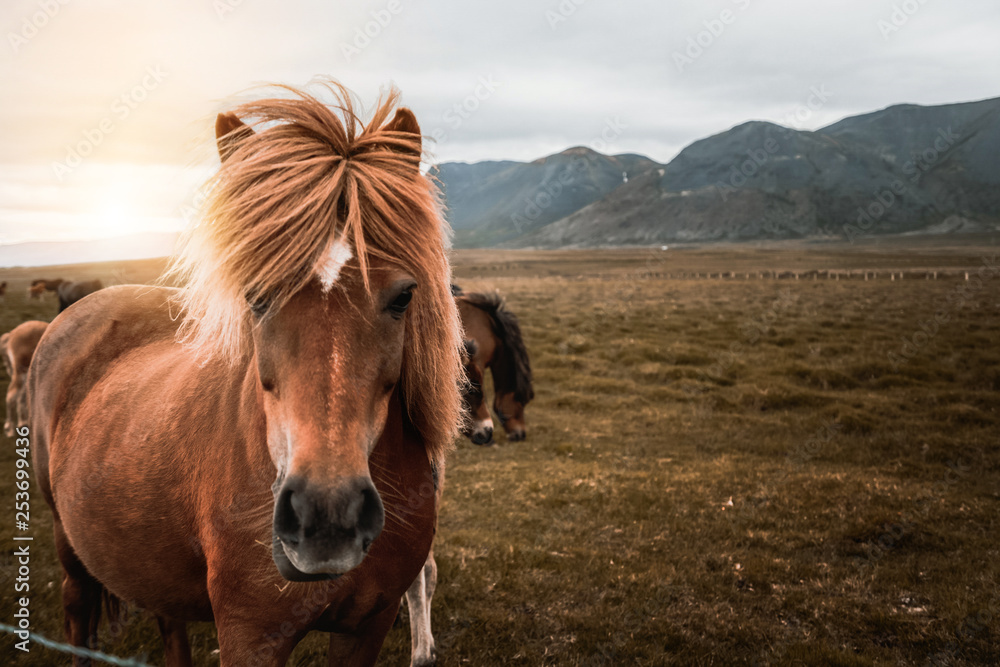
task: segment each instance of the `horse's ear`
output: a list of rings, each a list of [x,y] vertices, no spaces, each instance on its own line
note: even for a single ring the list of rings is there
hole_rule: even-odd
[[[422,150],[422,140],[420,128],[415,116],[409,108],[401,107],[396,110],[394,118],[390,122],[384,126],[384,130],[407,133],[412,135],[412,143],[408,147],[397,146],[397,150],[406,154],[413,155],[420,158]]]
[[[215,129],[219,154],[222,161],[226,161],[238,147],[241,142],[253,134],[253,130],[239,119],[234,113],[220,113],[216,120]]]
[[[463,365],[468,363],[473,358],[474,358],[478,351],[478,345],[474,339],[463,339],[463,353],[464,351]]]

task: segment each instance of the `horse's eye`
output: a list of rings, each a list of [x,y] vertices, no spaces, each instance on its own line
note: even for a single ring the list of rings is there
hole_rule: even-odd
[[[255,301],[249,301],[250,309],[254,316],[259,318],[265,315],[270,305],[267,299],[262,298]]]
[[[389,306],[388,308],[391,314],[396,317],[399,317],[403,315],[407,309],[412,299],[412,290],[405,290],[398,295]]]

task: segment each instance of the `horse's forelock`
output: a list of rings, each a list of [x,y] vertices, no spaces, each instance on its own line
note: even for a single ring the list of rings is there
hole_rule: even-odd
[[[385,125],[399,98],[394,90],[381,100],[367,125],[363,125],[349,93],[337,83],[324,84],[337,100],[332,108],[306,92],[282,86],[294,96],[249,102],[234,109],[236,116],[251,119],[258,130],[234,147],[211,184],[204,220],[189,233],[185,246],[168,275],[188,282],[179,296],[184,315],[180,337],[204,356],[221,355],[233,361],[247,354],[251,321],[248,300],[276,311],[313,278],[322,258],[338,240],[351,244],[367,285],[368,257],[381,257],[412,273],[419,284],[407,320],[407,336],[402,383],[410,418],[423,435],[434,458],[441,456],[451,444],[459,420],[460,326],[449,288],[450,267],[445,252],[445,226],[439,212],[437,188],[419,172],[420,137]]]

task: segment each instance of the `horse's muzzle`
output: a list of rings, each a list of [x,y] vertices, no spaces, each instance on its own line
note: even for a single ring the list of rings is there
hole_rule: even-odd
[[[468,435],[470,439],[474,444],[483,446],[493,444],[493,425],[491,420],[482,420],[474,423]]]
[[[322,578],[343,573],[359,565],[384,526],[384,510],[382,502],[370,478],[360,477],[345,482],[334,489],[312,485],[303,477],[292,476],[286,479],[277,493],[273,520],[274,546],[274,557],[279,570],[285,578],[295,581]]]

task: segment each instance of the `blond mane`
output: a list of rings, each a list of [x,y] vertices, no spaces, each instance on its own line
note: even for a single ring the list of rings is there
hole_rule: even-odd
[[[183,319],[178,337],[204,357],[221,356],[235,362],[250,353],[251,302],[276,311],[314,277],[314,268],[333,243],[342,240],[352,245],[367,285],[368,257],[381,257],[409,271],[419,283],[406,318],[406,339],[401,386],[410,419],[422,435],[434,460],[442,457],[452,443],[460,417],[460,323],[450,291],[450,268],[446,253],[447,228],[440,214],[437,189],[419,170],[421,143],[418,135],[386,128],[399,96],[394,89],[379,102],[368,123],[363,123],[346,88],[328,80],[320,84],[335,100],[330,107],[306,91],[278,86],[292,97],[263,99],[238,106],[232,112],[255,127],[230,152],[210,185],[204,218],[188,232],[183,249],[168,271],[168,279],[187,282],[178,299]]]

